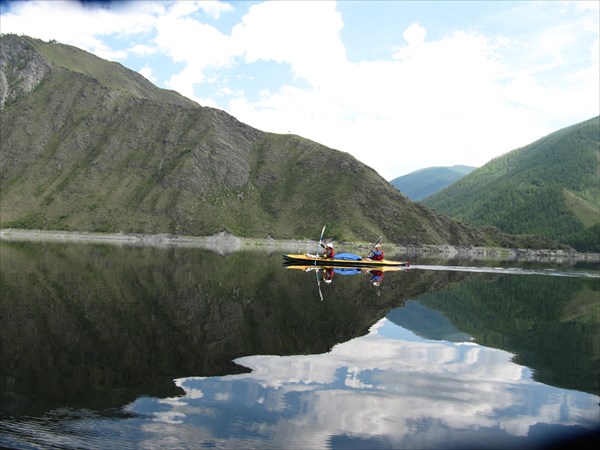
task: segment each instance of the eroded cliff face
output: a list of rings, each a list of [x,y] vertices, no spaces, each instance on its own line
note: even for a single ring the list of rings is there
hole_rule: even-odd
[[[50,63],[38,53],[27,39],[20,38],[14,35],[7,35],[2,38],[0,49],[0,110],[4,108],[5,104],[14,101],[21,95],[30,93],[35,89],[50,70]]]

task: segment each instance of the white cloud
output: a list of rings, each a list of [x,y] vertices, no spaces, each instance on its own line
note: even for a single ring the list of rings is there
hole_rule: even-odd
[[[585,11],[600,12],[600,2],[596,1],[582,0],[575,1],[569,0],[564,3],[570,4],[574,4],[576,8],[576,9]]]
[[[203,24],[192,19],[166,16],[157,20],[157,33],[156,41],[163,51],[176,62],[181,62],[201,68],[223,66],[229,61],[230,57],[228,50],[228,38],[212,26]]]
[[[290,64],[296,76],[305,78],[316,87],[328,79],[327,74],[330,67],[335,67],[345,61],[345,50],[339,37],[339,33],[343,24],[333,2],[267,2],[251,6],[248,13],[232,31],[232,37],[236,42],[236,46],[242,50],[248,63],[260,60],[270,60]]]
[[[143,66],[139,71],[140,74],[150,81],[154,83],[157,81],[152,68],[148,66]]]
[[[198,7],[213,18],[217,19],[225,12],[230,12],[234,10],[233,6],[227,3],[220,1],[206,1],[204,0],[196,2]]]
[[[178,3],[168,14],[160,17],[156,21],[156,29],[157,33],[155,41],[162,52],[170,57],[175,62],[182,63],[186,66],[178,73],[172,75],[166,83],[167,87],[171,88],[192,99],[199,101],[194,92],[194,86],[207,81],[207,69],[221,68],[230,66],[234,54],[230,38],[222,33],[214,27],[185,16],[183,12],[189,12],[191,4],[182,5]]]
[[[2,33],[12,33],[29,35],[45,40],[56,40],[63,43],[74,45],[106,59],[122,59],[127,53],[110,48],[104,38],[112,34],[129,35],[146,32],[152,29],[154,25],[154,16],[163,12],[162,3],[149,1],[128,2],[122,7],[117,9],[97,8],[87,8],[77,1],[63,0],[37,1],[11,2],[9,11],[2,15]]]
[[[407,28],[404,32],[403,35],[404,38],[409,45],[416,46],[423,44],[426,36],[426,30],[421,26],[417,22]]]
[[[186,16],[192,15],[199,11],[202,11],[214,19],[218,19],[223,13],[233,11],[233,7],[231,4],[220,1],[208,0],[188,0],[184,1],[179,1],[163,2],[167,7],[169,11],[169,15],[174,18],[182,18]]]
[[[155,47],[144,44],[136,44],[127,51],[131,53],[140,56],[146,56],[156,54],[159,50]]]
[[[567,31],[559,34],[540,32],[535,42],[528,42],[529,51],[543,52],[553,60],[553,67],[535,66],[534,71],[528,71],[526,67],[515,68],[504,56],[505,50],[514,50],[514,40],[503,36],[491,38],[480,33],[459,31],[435,41],[426,41],[427,30],[416,22],[402,33],[407,45],[400,47],[390,61],[369,61],[353,64],[344,59],[344,51],[329,51],[333,56],[326,69],[332,83],[321,83],[299,64],[294,52],[285,53],[280,43],[273,46],[257,45],[261,52],[253,57],[289,62],[298,74],[311,83],[310,89],[292,89],[288,87],[261,99],[253,104],[244,99],[237,99],[229,103],[228,110],[242,120],[271,131],[284,132],[289,129],[330,146],[350,152],[388,178],[413,170],[429,165],[458,164],[482,165],[497,155],[527,144],[553,130],[553,124],[561,120],[583,120],[599,113],[596,91],[588,85],[543,86],[536,78],[535,71],[553,68],[564,60],[564,53],[574,39]],[[318,28],[312,31],[324,48],[335,48],[340,37],[329,33],[318,34]],[[340,30],[333,14],[326,30]],[[584,73],[597,84],[597,69]],[[269,20],[285,23],[280,15]],[[285,42],[292,49],[295,44]]]
[[[393,176],[398,165],[412,159],[416,166],[429,163],[418,155],[429,158],[436,152],[435,160],[450,164],[465,161],[472,164],[483,164],[503,150],[508,150],[522,143],[506,132],[505,141],[489,145],[489,136],[494,135],[499,122],[508,128],[518,126],[523,117],[507,110],[500,87],[496,81],[503,69],[495,52],[496,44],[479,35],[457,33],[435,42],[425,42],[426,29],[415,23],[404,32],[408,45],[398,49],[392,61],[375,61],[353,64],[343,59],[338,66],[330,67],[338,83],[314,85],[311,90],[286,88],[252,104],[244,99],[237,99],[229,103],[229,110],[240,119],[271,131],[282,132],[290,130],[335,148],[350,152],[389,178]],[[495,107],[495,117],[487,116],[481,112]],[[482,152],[482,146],[475,146],[474,142],[488,144],[487,153]],[[468,135],[462,134],[467,123],[471,124]],[[527,139],[536,137],[526,130]],[[480,157],[475,161],[470,154],[476,154]]]

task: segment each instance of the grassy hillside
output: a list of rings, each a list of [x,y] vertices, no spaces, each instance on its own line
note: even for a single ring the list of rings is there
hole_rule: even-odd
[[[198,106],[195,102],[175,92],[158,88],[138,73],[134,72],[115,62],[109,62],[89,53],[72,46],[64,45],[48,45],[32,39],[30,41],[39,53],[50,61],[70,71],[88,76],[104,86],[117,91],[129,94],[136,97],[184,106],[193,107]]]
[[[541,235],[570,244],[579,250],[600,251],[600,117],[595,117],[584,122],[562,129],[520,149],[515,150],[493,160],[446,189],[424,200],[424,204],[444,213],[478,226],[494,225],[506,233],[521,233]]]
[[[105,61],[73,47],[12,35],[2,35],[0,50],[0,124],[2,131],[0,138],[0,227],[136,233],[165,233],[187,235],[209,235],[225,230],[239,236],[285,238],[315,238],[326,223],[329,237],[337,240],[370,241],[379,236],[395,244],[508,245],[513,247],[552,246],[551,242],[511,237],[497,233],[488,233],[409,201],[378,174],[343,151],[337,151],[298,136],[266,133],[244,124],[220,110],[200,106],[174,92],[158,89],[138,74],[118,64]]]
[[[432,167],[419,170],[393,179],[390,183],[401,192],[413,201],[419,201],[447,187],[460,179],[464,176],[473,171],[476,167],[458,165],[447,167]]]

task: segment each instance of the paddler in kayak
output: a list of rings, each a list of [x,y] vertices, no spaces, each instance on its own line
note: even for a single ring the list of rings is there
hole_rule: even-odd
[[[381,244],[377,243],[375,246],[371,251],[367,257],[367,259],[378,261],[382,261],[384,258],[384,253],[381,247]]]
[[[324,248],[325,249],[323,257],[328,259],[332,259],[334,258],[335,254],[334,248],[332,243],[327,243],[326,245],[321,242],[320,241],[320,246]]]

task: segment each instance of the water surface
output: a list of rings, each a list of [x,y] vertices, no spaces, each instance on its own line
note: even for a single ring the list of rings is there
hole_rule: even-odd
[[[394,448],[545,448],[599,429],[599,281],[597,268],[513,263],[491,265],[420,260],[408,270],[385,273],[380,287],[371,283],[373,273],[336,273],[330,284],[316,272],[281,268],[281,255],[255,251],[222,256],[203,249],[100,245],[94,244],[1,243],[1,445],[18,448]]]

